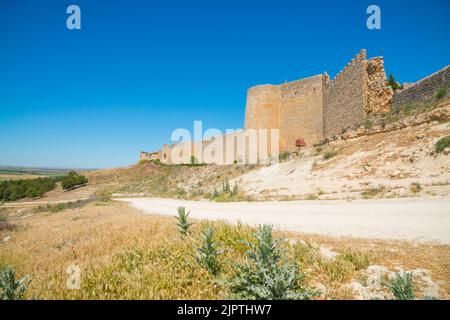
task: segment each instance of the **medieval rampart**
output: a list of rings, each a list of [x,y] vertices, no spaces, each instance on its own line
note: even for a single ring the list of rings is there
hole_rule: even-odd
[[[323,121],[324,125],[323,132],[325,137],[331,136],[340,132],[343,128],[359,124],[363,122],[365,118],[364,105],[365,99],[364,94],[366,78],[366,58],[365,51],[362,51],[331,81],[325,82],[324,95],[324,102]]]
[[[437,94],[441,89],[448,93],[450,92],[450,65],[415,83],[411,86],[403,90],[395,92],[393,100],[393,109],[398,110],[405,106],[425,103],[429,103],[435,100]]]

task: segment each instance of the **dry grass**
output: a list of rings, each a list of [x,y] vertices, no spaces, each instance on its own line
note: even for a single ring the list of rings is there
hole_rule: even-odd
[[[183,199],[208,199],[211,195],[214,189],[220,189],[224,180],[230,180],[250,171],[255,169],[256,165],[210,165],[198,166],[176,165],[163,165],[144,161],[130,167],[95,171],[87,174],[91,185],[102,192],[128,194],[145,194],[150,196],[165,197],[169,197]]]
[[[0,239],[10,235],[12,240],[0,244],[0,266],[8,264],[15,268],[18,275],[31,274],[33,278],[27,297],[43,299],[219,299],[227,297],[227,290],[197,264],[193,255],[200,244],[199,232],[211,224],[204,222],[195,222],[190,235],[183,241],[179,236],[174,217],[143,215],[125,204],[110,202],[106,203],[91,203],[82,208],[71,209],[56,213],[44,212],[8,217],[11,222],[20,226],[17,231],[0,232]],[[431,269],[433,280],[440,281],[443,290],[441,297],[448,297],[450,288],[450,246],[417,244],[343,238],[332,238],[283,232],[276,234],[288,239],[283,245],[289,257],[296,260],[300,269],[306,273],[306,281],[311,284],[318,282],[326,286],[327,292],[320,299],[353,299],[353,293],[345,285],[358,277],[369,264],[382,264],[392,270],[399,266],[406,269],[421,268]],[[224,252],[219,258],[223,266],[222,279],[233,274],[232,263],[242,261],[246,248],[242,240],[251,241],[251,228],[244,225],[231,226],[217,221],[214,225],[216,238]],[[78,265],[81,269],[81,290],[70,290],[66,288],[67,275],[66,270],[71,265]],[[341,254],[334,260],[328,260],[321,256],[319,249],[322,244]]]

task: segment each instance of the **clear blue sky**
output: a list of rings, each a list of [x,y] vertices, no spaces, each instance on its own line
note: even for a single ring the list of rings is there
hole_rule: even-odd
[[[392,72],[400,82],[413,82],[441,68],[450,63],[449,18],[450,0],[406,1],[293,1],[209,0],[205,1],[97,0],[0,0],[0,165],[60,167],[108,167],[126,165],[136,162],[139,150],[153,150],[170,141],[170,134],[174,128],[192,128],[194,120],[203,120],[204,126],[222,129],[243,127],[247,87],[259,84],[279,83],[321,73],[326,70],[332,77],[362,48],[367,48],[369,56],[384,55],[387,72]],[[366,7],[371,4],[380,5],[382,12],[382,30],[372,32],[366,28]],[[82,31],[69,31],[66,27],[66,8],[71,4],[79,4],[82,14]]]

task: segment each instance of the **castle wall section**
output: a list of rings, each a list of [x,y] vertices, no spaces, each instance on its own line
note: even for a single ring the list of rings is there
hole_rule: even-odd
[[[438,91],[442,88],[446,90],[448,95],[450,92],[450,65],[415,83],[411,86],[403,90],[395,92],[393,100],[393,109],[398,110],[409,105],[424,103],[429,103],[434,101]]]
[[[327,81],[324,90],[324,99],[323,122],[324,120],[323,132],[324,136],[328,137],[341,132],[342,128],[359,125],[364,122],[366,117],[365,112],[365,92],[367,84],[366,57],[366,53],[363,49],[332,81]]]
[[[323,138],[323,81],[324,77],[321,75],[312,77],[280,85],[281,95],[281,103],[279,111],[280,147],[281,152],[287,151],[291,152],[298,149],[295,144],[296,139],[304,138],[307,144],[312,144]]]
[[[365,103],[364,107],[366,116],[367,115],[385,114],[391,111],[393,95],[393,91],[391,87],[387,85],[386,74],[384,68],[384,61],[382,57],[376,57],[368,60],[366,66],[367,76],[365,86]]]
[[[281,103],[281,92],[279,86],[271,85],[263,85],[250,88],[247,94],[247,99],[245,119],[245,129],[279,129],[279,110]]]

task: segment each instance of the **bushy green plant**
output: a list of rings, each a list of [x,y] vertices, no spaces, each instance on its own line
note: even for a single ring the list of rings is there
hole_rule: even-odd
[[[89,180],[84,176],[79,174],[74,171],[71,171],[67,176],[62,179],[61,184],[63,189],[65,190],[69,190],[82,185],[86,184]]]
[[[436,100],[439,100],[446,96],[447,93],[446,88],[442,87],[441,87],[436,94]]]
[[[323,159],[326,160],[330,159],[337,155],[337,152],[335,151],[326,151],[323,156]]]
[[[421,184],[416,182],[412,183],[411,183],[410,187],[410,191],[415,194],[420,192],[423,189]]]
[[[364,199],[369,199],[377,196],[384,195],[382,194],[386,191],[386,187],[384,185],[380,185],[377,187],[372,187],[367,189],[362,192],[362,195]]]
[[[222,192],[225,193],[230,193],[231,191],[229,181],[230,180],[226,179],[223,181]]]
[[[437,141],[435,145],[435,149],[436,153],[442,153],[446,148],[450,148],[450,136],[446,136]]]
[[[373,121],[369,119],[366,119],[364,125],[365,129],[371,129],[373,126]]]
[[[221,190],[214,189],[212,193],[210,198],[215,201],[220,202],[232,201],[239,200],[238,193],[238,185],[236,181],[231,189],[231,187],[228,179],[227,178],[222,181],[222,186]]]
[[[394,278],[387,281],[387,286],[391,292],[394,296],[396,300],[414,300],[415,297],[414,286],[412,278],[412,273],[396,273]]]
[[[402,87],[395,79],[392,73],[389,75],[388,82],[388,86],[392,86],[390,87],[394,90],[402,89]]]
[[[183,238],[188,234],[189,230],[189,229],[192,224],[188,222],[188,217],[190,213],[191,212],[186,213],[185,207],[180,207],[177,209],[178,213],[177,220],[178,218],[178,226],[179,232],[182,238]]]
[[[51,178],[38,178],[36,179],[26,179],[16,180],[0,181],[0,201],[4,201],[6,202],[19,200],[25,198],[34,198],[43,196],[46,193],[56,187],[55,179]]]
[[[247,258],[244,264],[235,264],[236,273],[227,283],[230,291],[238,299],[258,299],[268,300],[279,299],[283,300],[292,299],[308,299],[315,295],[302,285],[304,275],[298,271],[296,264],[288,261],[280,247],[281,239],[273,239],[272,232],[272,226],[265,225],[259,227],[257,231],[253,233],[254,242],[244,242],[250,248],[246,253]]]
[[[6,266],[1,269],[0,274],[0,300],[23,300],[26,291],[31,281],[31,276],[26,275],[16,281],[16,275],[14,270],[10,266]]]
[[[367,254],[362,252],[352,251],[345,251],[341,256],[341,258],[352,263],[355,268],[355,270],[363,270],[367,268],[368,268],[371,263],[371,257]]]
[[[207,270],[211,275],[215,276],[219,274],[221,269],[221,265],[217,257],[221,254],[221,251],[219,245],[214,239],[214,229],[209,226],[202,234],[202,244],[200,248],[198,248],[196,258],[197,262]]]
[[[290,152],[283,152],[279,154],[279,159],[280,161],[284,161],[288,159],[290,155]]]

